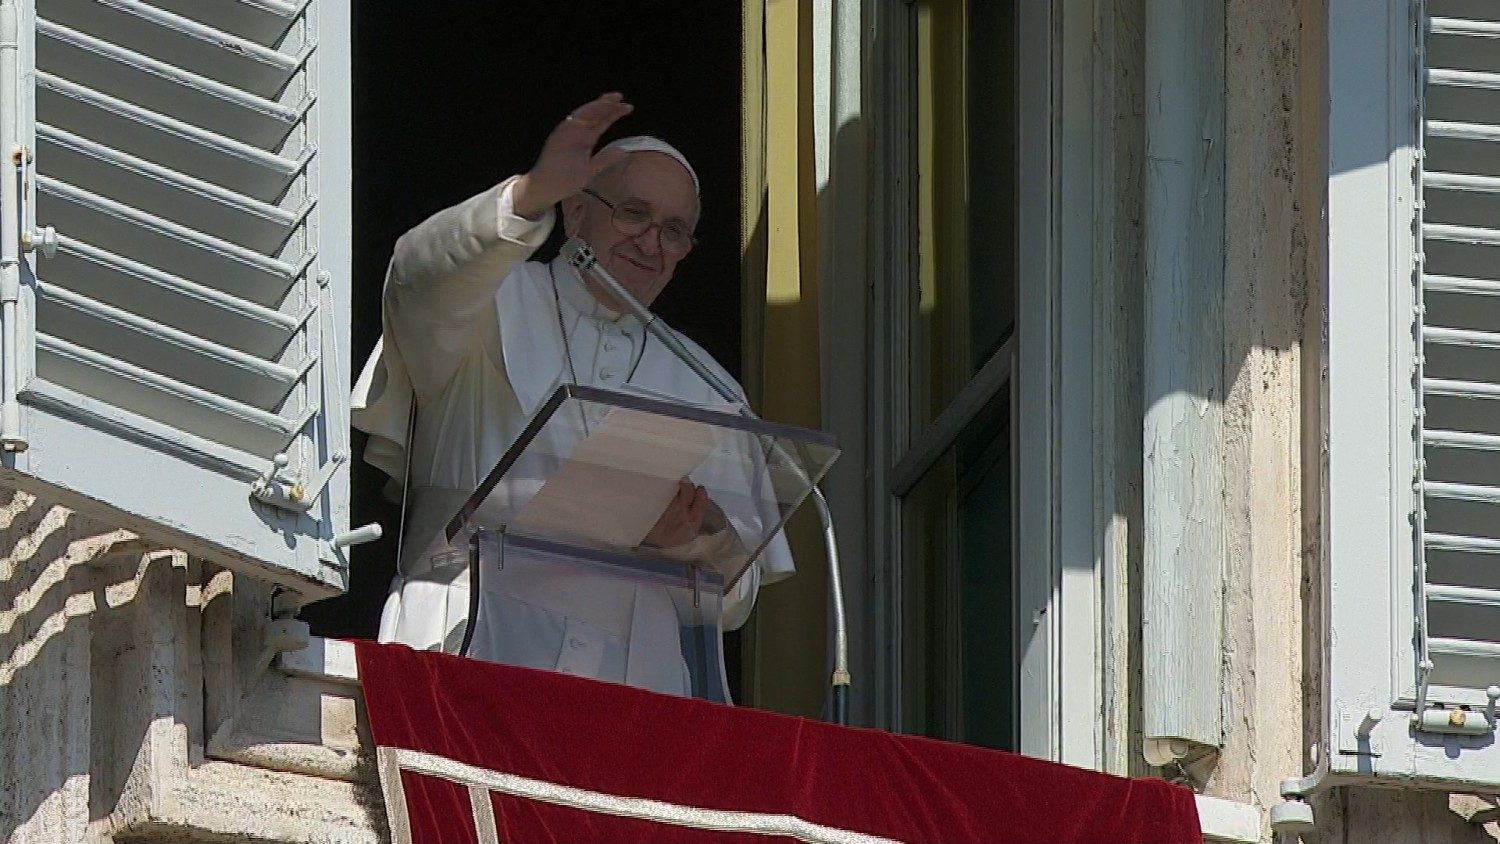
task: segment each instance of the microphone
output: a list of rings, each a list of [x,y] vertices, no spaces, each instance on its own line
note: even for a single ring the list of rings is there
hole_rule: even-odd
[[[657,322],[657,317],[605,269],[598,262],[594,251],[582,238],[572,237],[561,248],[560,253],[579,273],[586,273],[596,281],[658,340],[719,394],[725,401],[741,405],[741,414],[754,417],[752,413],[742,405],[740,396],[682,344],[675,334]]]
[[[736,392],[699,359],[606,269],[599,264],[594,249],[579,237],[572,237],[561,247],[560,254],[581,274],[587,274],[642,324],[645,329],[725,400],[738,406],[742,416],[757,418]],[[848,691],[852,681],[848,666],[847,623],[842,591],[841,569],[832,516],[825,497],[816,485],[809,483],[824,535],[835,620],[835,664],[831,682],[834,722],[841,725],[848,725]],[[801,474],[800,465],[786,454],[778,443],[773,442],[773,448],[789,466]]]

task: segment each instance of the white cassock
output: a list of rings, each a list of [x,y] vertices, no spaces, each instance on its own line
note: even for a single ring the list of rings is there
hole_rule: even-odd
[[[355,387],[353,424],[370,435],[363,458],[398,481],[405,470],[406,429],[414,391],[417,407],[404,552],[382,615],[379,639],[456,653],[463,639],[470,604],[467,559],[444,543],[443,528],[516,438],[539,405],[576,372],[578,383],[609,389],[627,384],[691,402],[711,403],[719,397],[628,315],[617,315],[597,303],[572,267],[560,260],[547,264],[526,261],[552,230],[553,212],[536,222],[512,214],[509,189],[512,179],[428,219],[398,239],[384,288],[383,336]],[[687,694],[690,687],[682,652],[678,611],[665,588],[590,576],[540,563],[512,567],[509,557],[502,585],[485,584],[481,618],[468,651],[472,656],[625,683],[671,694]],[[724,599],[723,627],[735,630],[747,618],[759,586],[793,574],[792,557],[780,533]],[[689,339],[680,339],[730,384],[734,381]]]

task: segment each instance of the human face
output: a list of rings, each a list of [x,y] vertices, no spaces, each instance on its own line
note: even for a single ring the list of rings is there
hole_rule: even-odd
[[[650,306],[673,276],[676,265],[687,253],[662,248],[661,224],[676,220],[690,228],[697,215],[698,203],[691,176],[675,159],[661,153],[634,152],[616,176],[595,186],[596,192],[617,206],[626,204],[639,206],[648,210],[656,224],[633,236],[620,233],[614,224],[611,210],[606,203],[580,193],[565,205],[565,225],[570,236],[582,237],[592,247],[600,262],[624,287],[644,304]],[[624,309],[591,279],[586,279],[590,292],[607,307],[617,312]]]

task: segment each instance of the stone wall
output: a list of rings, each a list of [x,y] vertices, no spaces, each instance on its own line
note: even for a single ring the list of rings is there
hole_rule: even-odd
[[[0,490],[0,721],[0,839],[15,844],[126,841],[378,842],[383,824],[374,777],[363,761],[357,687],[289,676],[273,666],[277,654],[266,646],[270,591],[174,552],[150,547],[128,532],[110,529],[23,493]]]
[[[1223,681],[1225,742],[1217,758],[1203,768],[1205,793],[1250,803],[1265,812],[1280,801],[1279,782],[1311,771],[1310,747],[1321,740],[1321,506],[1320,348],[1326,236],[1323,221],[1326,174],[1325,0],[1228,0],[1226,18],[1227,137],[1225,315],[1226,385],[1225,427],[1227,560]],[[1495,825],[1468,821],[1489,802],[1449,794],[1369,787],[1327,789],[1315,798],[1318,832],[1304,836],[1306,844],[1448,844],[1500,840]],[[1274,840],[1267,822],[1263,840]]]
[[[1303,71],[1316,65],[1322,49],[1313,21],[1324,13],[1318,0],[1231,0],[1226,5],[1226,121],[1224,353],[1224,500],[1226,544],[1223,697],[1224,747],[1207,783],[1207,792],[1267,808],[1280,800],[1279,781],[1302,775],[1305,748],[1302,740],[1303,636],[1303,484],[1302,370],[1309,279],[1316,271],[1311,244],[1319,238],[1322,182],[1318,136],[1324,100],[1301,85]]]

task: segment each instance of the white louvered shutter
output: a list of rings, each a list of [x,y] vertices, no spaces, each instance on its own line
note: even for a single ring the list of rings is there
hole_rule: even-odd
[[[1418,605],[1418,651],[1430,659],[1429,696],[1437,703],[1484,703],[1484,688],[1500,682],[1500,9],[1493,4],[1432,2],[1426,19],[1425,78],[1421,87],[1422,155],[1417,166],[1420,188],[1416,215],[1422,242],[1416,270],[1422,308],[1418,311],[1423,353],[1417,362],[1419,457],[1414,474],[1420,500],[1414,521],[1420,533],[1418,575],[1423,580],[1425,605]]]
[[[27,0],[18,4],[21,70],[17,141],[32,153],[21,225],[36,246],[55,228],[56,252],[31,255],[18,328],[20,429],[0,435],[25,441],[26,450],[6,456],[17,482],[212,559],[255,571],[318,598],[343,588],[346,568],[332,538],[347,530],[350,249],[349,10],[343,0]]]
[[[1414,784],[1489,786],[1500,784],[1500,751],[1490,687],[1500,685],[1500,6],[1489,0],[1390,0],[1382,17],[1360,0],[1334,0],[1330,22],[1330,101],[1328,458],[1330,769],[1344,778],[1394,777]]]

